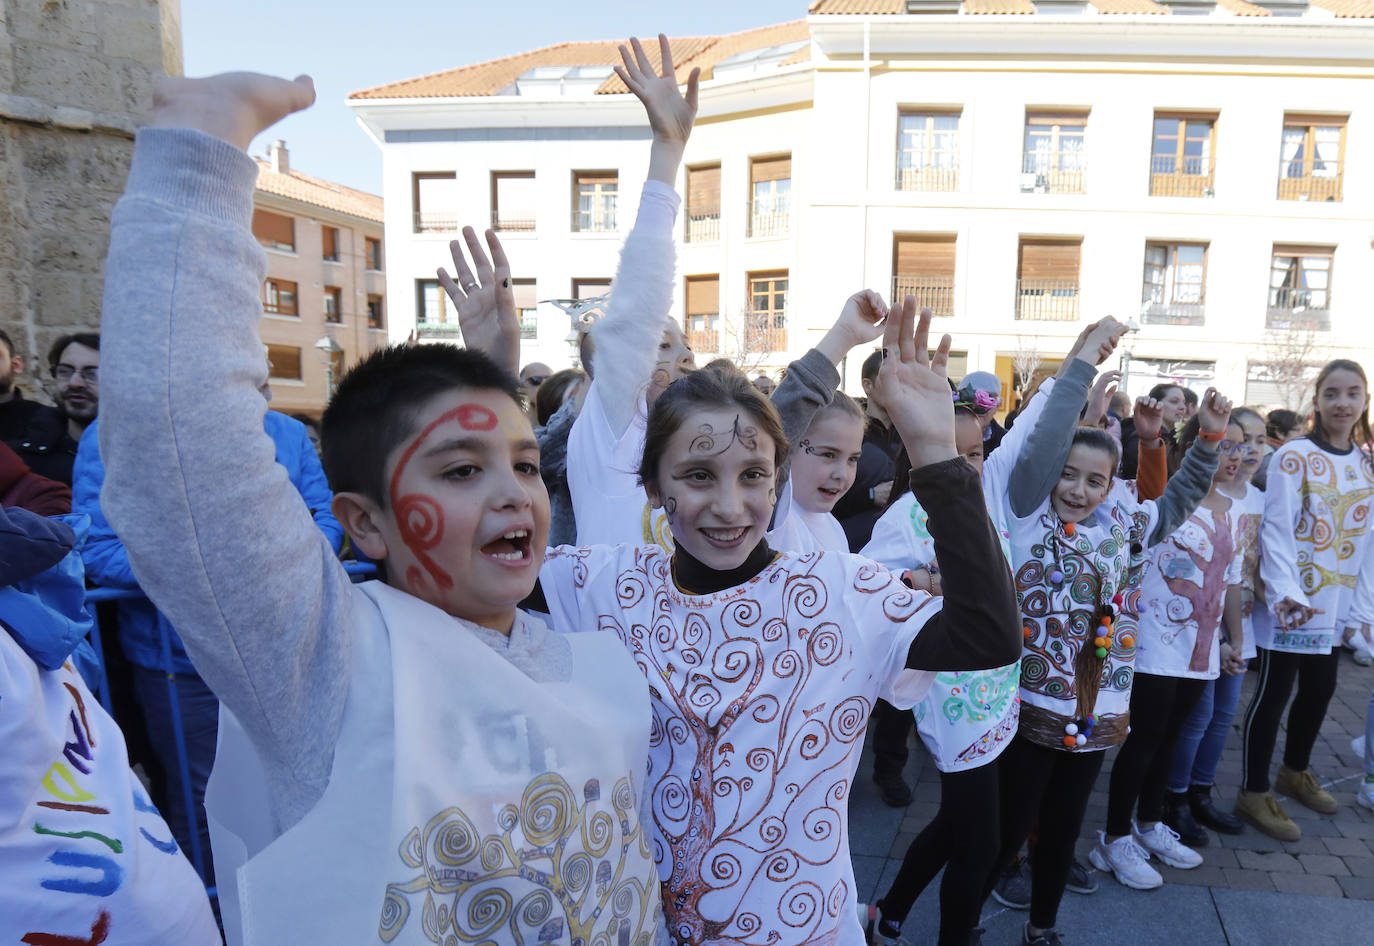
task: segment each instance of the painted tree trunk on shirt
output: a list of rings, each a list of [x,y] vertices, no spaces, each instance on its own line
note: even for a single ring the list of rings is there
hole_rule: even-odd
[[[1234,540],[1224,512],[1212,511],[1210,527],[1200,516],[1193,519],[1203,532],[1211,549],[1210,557],[1205,556],[1197,549],[1176,544],[1192,561],[1201,578],[1163,576],[1170,591],[1191,603],[1191,614],[1176,616],[1181,623],[1190,619],[1196,624],[1197,630],[1188,669],[1193,672],[1208,672],[1214,637],[1220,624],[1225,594],[1225,575],[1234,554]]]

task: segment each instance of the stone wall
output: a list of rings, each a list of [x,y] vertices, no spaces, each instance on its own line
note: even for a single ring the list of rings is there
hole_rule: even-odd
[[[27,393],[42,391],[48,345],[61,333],[98,327],[110,214],[126,180],[134,131],[151,109],[153,84],[160,75],[182,73],[180,0],[0,0],[0,328],[10,335],[25,362],[22,385]]]

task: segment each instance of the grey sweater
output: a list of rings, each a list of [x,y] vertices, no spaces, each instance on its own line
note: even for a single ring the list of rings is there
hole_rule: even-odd
[[[126,547],[138,582],[181,633],[188,654],[208,685],[243,724],[263,760],[280,832],[295,824],[321,796],[328,781],[347,694],[356,598],[349,579],[279,464],[263,425],[266,364],[257,332],[265,255],[250,231],[257,166],[243,152],[213,137],[189,130],[145,129],[138,134],[128,185],[114,211],[103,307],[101,452],[108,470],[101,505]],[[535,680],[565,679],[570,665],[567,641],[534,622],[518,622],[510,638],[454,619]]]

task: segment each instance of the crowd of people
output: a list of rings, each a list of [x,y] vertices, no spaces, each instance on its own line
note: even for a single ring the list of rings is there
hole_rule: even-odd
[[[258,326],[264,258],[249,228],[256,167],[243,151],[259,132],[314,101],[312,84],[241,73],[163,83],[113,220],[101,336],[64,336],[51,349],[56,410],[19,397],[13,342],[0,334],[0,735],[0,932],[29,944],[246,944],[378,942],[896,944],[917,897],[940,873],[939,944],[978,944],[986,898],[1029,912],[1021,943],[1054,946],[1064,890],[1093,891],[1095,874],[1073,854],[1107,750],[1117,748],[1091,866],[1138,890],[1165,882],[1151,862],[1192,869],[1213,832],[1301,836],[1274,793],[1326,815],[1339,808],[1308,764],[1347,647],[1368,662],[1374,593],[1368,517],[1374,496],[1367,376],[1356,362],[1333,360],[1315,378],[1310,415],[1236,407],[1222,393],[1165,382],[1132,405],[1105,364],[1128,327],[1109,317],[1086,326],[1058,368],[999,424],[1001,382],[986,371],[948,379],[949,336],[932,338],[930,313],[864,289],[847,298],[829,331],[776,381],[720,360],[700,367],[671,309],[679,165],[696,116],[698,71],[680,84],[662,37],[656,61],[634,40],[616,71],[645,108],[651,132],[649,171],[604,314],[582,339],[580,370],[519,363],[519,329],[506,254],[495,234],[466,230],[440,280],[456,307],[466,345],[397,344],[365,357],[342,377],[317,429],[271,410]],[[868,730],[881,799],[897,807],[912,801],[903,773],[913,727],[941,774],[941,805],[875,903],[861,903],[849,854],[848,804]],[[1211,791],[1251,660],[1259,680],[1241,728],[1245,777],[1231,813]],[[99,613],[111,717],[93,697],[86,583],[144,592]],[[840,392],[840,364],[861,355],[862,399]],[[1355,802],[1374,810],[1374,745]],[[1279,722],[1291,698],[1282,762],[1270,783]],[[340,557],[375,564],[375,579],[355,582]]]

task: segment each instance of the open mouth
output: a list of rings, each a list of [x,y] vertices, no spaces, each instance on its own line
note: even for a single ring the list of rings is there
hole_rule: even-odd
[[[826,499],[832,501],[837,501],[843,495],[843,491],[837,488],[823,487],[818,487],[819,493]]]
[[[514,564],[523,564],[531,559],[531,533],[525,529],[515,529],[482,546],[480,550],[483,555],[503,563]]]
[[[721,528],[713,529],[699,529],[700,533],[713,545],[722,548],[732,548],[738,546],[749,531],[748,526],[728,529]]]

